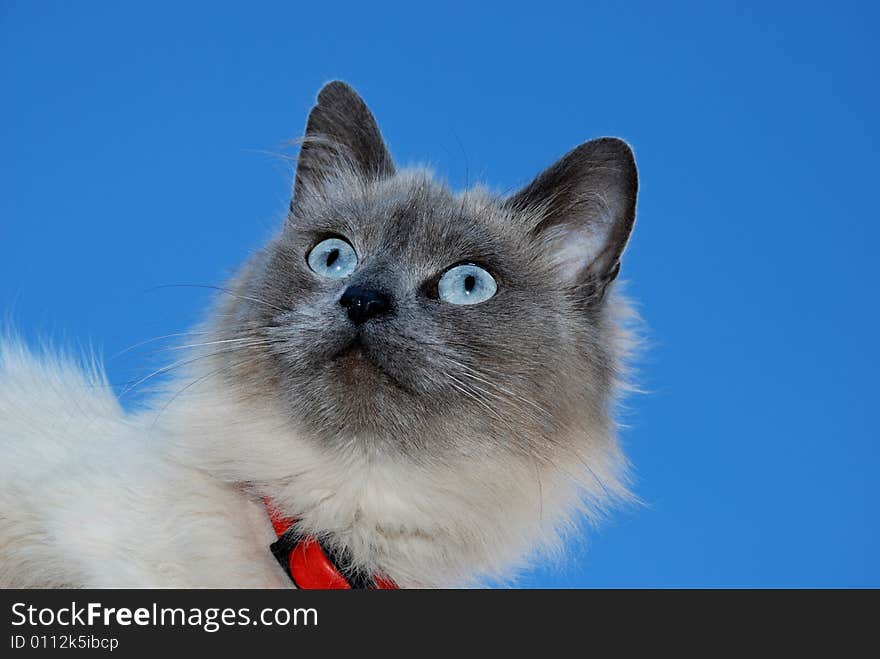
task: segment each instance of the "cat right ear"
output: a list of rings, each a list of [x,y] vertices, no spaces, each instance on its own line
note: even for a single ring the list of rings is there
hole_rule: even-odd
[[[581,144],[544,171],[522,190],[506,200],[505,205],[517,214],[553,264],[566,284],[572,287],[588,287],[591,293],[601,295],[607,286],[618,274],[621,257],[634,224],[638,183],[637,171],[632,151],[626,143],[616,138],[601,138]]]
[[[395,170],[392,160],[373,116],[363,100],[350,86],[340,81],[333,81],[325,85],[318,94],[317,102],[310,112],[298,159],[294,187],[293,203],[312,192],[319,193],[327,181],[342,173],[353,174],[367,180],[375,180],[393,175]]]

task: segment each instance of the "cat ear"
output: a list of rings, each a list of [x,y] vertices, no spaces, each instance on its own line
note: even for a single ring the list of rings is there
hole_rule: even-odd
[[[627,143],[615,138],[599,138],[585,143],[575,148],[543,172],[524,188],[505,201],[505,205],[521,215],[535,239],[541,242],[563,278],[573,285],[592,284],[601,292],[618,274],[621,257],[634,224],[638,181],[633,153]]]
[[[371,180],[394,175],[394,165],[375,120],[362,98],[348,85],[340,81],[333,81],[325,85],[319,92],[316,105],[312,108],[307,121],[306,131],[298,157],[294,188],[294,200],[314,189],[318,189],[329,179],[342,172],[351,173]]]

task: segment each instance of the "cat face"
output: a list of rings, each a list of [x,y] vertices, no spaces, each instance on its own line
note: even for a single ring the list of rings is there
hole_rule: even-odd
[[[310,117],[298,164],[292,209],[282,231],[240,276],[224,326],[227,337],[258,336],[262,341],[244,376],[282,399],[294,424],[321,445],[344,447],[356,442],[421,460],[446,455],[489,457],[504,454],[542,455],[564,442],[590,441],[591,428],[604,424],[616,370],[615,326],[607,311],[609,290],[634,219],[636,175],[630,149],[617,139],[595,140],[575,149],[513,197],[501,198],[479,189],[456,195],[422,171],[397,172],[371,114],[357,94],[341,82],[326,85]]]

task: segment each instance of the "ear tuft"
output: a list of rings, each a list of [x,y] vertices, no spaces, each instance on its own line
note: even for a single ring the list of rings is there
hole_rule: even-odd
[[[310,112],[302,145],[298,159],[294,190],[294,200],[314,189],[319,189],[325,181],[342,172],[353,173],[370,180],[394,175],[394,165],[374,118],[364,101],[353,88],[341,81],[331,81],[319,91],[316,104]]]
[[[600,284],[602,289],[618,275],[620,259],[634,224],[638,183],[637,171],[632,150],[624,141],[616,138],[599,138],[585,143],[575,148],[543,172],[524,188],[506,201],[506,205],[524,218],[529,229],[555,263],[562,277],[572,284]]]

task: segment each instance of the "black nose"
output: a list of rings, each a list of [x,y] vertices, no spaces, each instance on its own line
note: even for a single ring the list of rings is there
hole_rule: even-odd
[[[374,317],[386,314],[392,311],[392,301],[390,296],[378,290],[366,289],[356,286],[349,286],[345,291],[340,299],[340,303],[347,311],[349,318],[356,324],[361,324]]]

